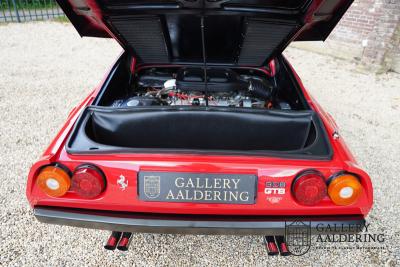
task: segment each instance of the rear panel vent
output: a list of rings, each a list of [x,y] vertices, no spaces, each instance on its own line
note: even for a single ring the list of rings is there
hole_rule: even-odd
[[[168,63],[169,59],[168,52],[161,22],[159,17],[146,17],[124,16],[120,16],[116,17],[110,17],[110,22],[114,27],[123,37],[128,43],[130,47],[134,48],[137,54],[143,62],[150,63]]]
[[[117,16],[110,16],[108,21],[114,30],[129,48],[133,49],[139,60],[144,63],[202,63],[201,35],[199,18],[191,15],[159,16],[150,16],[121,15]],[[253,66],[260,66],[276,52],[282,50],[288,39],[292,38],[299,26],[293,21],[278,21],[231,16],[216,16],[205,17],[205,39],[207,60],[209,64],[233,64]]]
[[[298,26],[295,24],[279,24],[261,20],[247,20],[247,29],[245,38],[242,47],[238,62],[239,65],[255,65],[259,66],[263,64],[266,58],[270,56],[274,51],[276,49],[283,44],[285,39],[292,36]]]

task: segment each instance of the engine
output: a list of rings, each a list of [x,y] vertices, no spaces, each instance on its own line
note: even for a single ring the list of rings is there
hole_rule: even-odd
[[[231,69],[219,68],[210,68],[206,70],[202,68],[192,68],[182,68],[175,70],[170,70],[148,69],[137,78],[133,89],[129,95],[124,99],[115,100],[112,104],[113,107],[161,106],[209,106],[232,107],[257,108],[269,108],[272,102],[273,84],[266,79],[258,75],[250,73],[239,73]]]

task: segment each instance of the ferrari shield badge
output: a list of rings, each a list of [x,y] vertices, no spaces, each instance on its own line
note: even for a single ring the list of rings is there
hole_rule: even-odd
[[[144,176],[144,191],[145,195],[149,198],[155,198],[159,197],[160,193],[160,176]]]
[[[290,222],[285,222],[285,232],[286,244],[288,245],[288,249],[293,255],[300,256],[306,254],[309,250],[311,246],[311,222],[295,221]]]

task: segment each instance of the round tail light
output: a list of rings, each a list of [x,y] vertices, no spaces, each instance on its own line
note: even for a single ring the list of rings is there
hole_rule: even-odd
[[[73,174],[72,178],[72,182],[71,189],[77,194],[83,198],[94,198],[101,194],[105,188],[105,177],[101,170],[95,166],[91,165],[81,165],[76,168]]]
[[[312,206],[318,204],[327,194],[327,188],[325,180],[323,176],[319,172],[315,171],[308,171],[299,175],[295,180],[293,184],[292,190],[294,197],[298,203],[303,205]]]
[[[58,166],[47,166],[42,169],[39,174],[36,182],[38,186],[43,192],[49,196],[54,197],[60,197],[64,195],[69,190],[71,183],[70,176],[68,172],[62,168]]]
[[[362,192],[362,187],[357,177],[350,174],[344,174],[336,177],[332,179],[330,183],[328,188],[328,192],[329,196],[333,202],[337,205],[351,205],[357,201]]]

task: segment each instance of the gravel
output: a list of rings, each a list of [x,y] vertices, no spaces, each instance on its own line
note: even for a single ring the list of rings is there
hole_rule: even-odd
[[[384,233],[385,243],[357,244],[362,248],[349,250],[355,244],[332,244],[338,247],[327,251],[316,250],[315,241],[309,253],[301,257],[268,257],[259,236],[201,236],[138,234],[134,235],[130,250],[126,253],[104,251],[102,246],[109,232],[41,224],[35,220],[25,197],[26,178],[30,167],[39,157],[63,123],[70,109],[81,101],[102,78],[104,74],[122,49],[112,40],[79,37],[74,28],[68,24],[44,22],[0,25],[0,143],[2,152],[0,156],[0,171],[2,178],[0,185],[0,265],[11,266],[115,266],[192,265],[196,266],[243,265],[323,265],[327,264],[352,266],[365,265],[380,265],[395,266],[400,260],[399,194],[400,124],[400,74],[390,73],[377,76],[358,72],[355,64],[291,48],[285,53],[297,70],[305,85],[324,108],[333,115],[339,125],[342,135],[360,163],[371,175],[375,191],[375,203],[367,221],[371,222],[370,233]],[[368,248],[379,245],[381,249]]]

